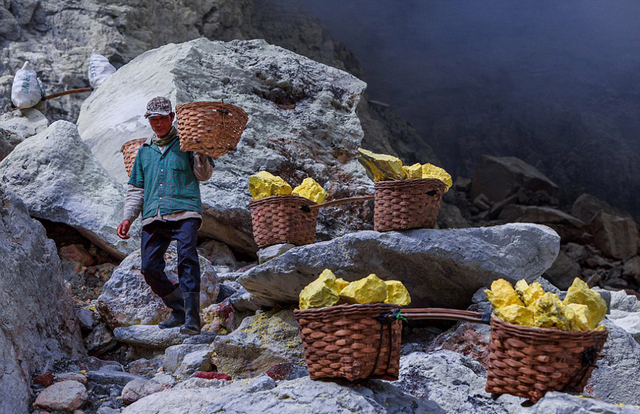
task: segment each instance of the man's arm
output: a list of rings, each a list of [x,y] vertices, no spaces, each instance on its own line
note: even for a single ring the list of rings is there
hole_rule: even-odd
[[[210,179],[212,175],[213,171],[214,164],[212,159],[203,154],[193,152],[194,160],[193,171],[195,176],[198,181],[206,181]]]
[[[128,184],[124,210],[124,218],[120,225],[118,226],[117,233],[120,238],[127,239],[129,238],[128,234],[131,224],[139,215],[142,209],[144,197],[144,189]]]

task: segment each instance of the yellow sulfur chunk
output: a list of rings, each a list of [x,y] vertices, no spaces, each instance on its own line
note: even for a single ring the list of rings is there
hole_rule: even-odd
[[[405,174],[406,179],[418,179],[422,178],[422,166],[420,163],[416,163],[410,166],[403,166],[402,168]]]
[[[571,326],[566,314],[567,312],[563,303],[561,302],[556,294],[547,291],[544,295],[527,307],[534,312],[534,326],[545,328],[556,328],[562,330],[569,330]]]
[[[505,321],[511,323],[524,326],[533,326],[534,322],[534,315],[533,311],[521,305],[513,304],[503,307],[499,308],[495,310],[495,314],[500,318]]]
[[[446,184],[445,192],[449,190],[453,183],[451,176],[443,169],[434,165],[427,163],[422,166],[422,178],[435,178],[440,180]]]
[[[316,280],[307,285],[301,292],[299,298],[299,305],[300,309],[318,308],[335,305],[339,299],[339,292],[335,275],[329,269],[325,269]]]
[[[410,304],[411,300],[409,293],[403,284],[399,281],[392,280],[390,281],[383,281],[386,285],[387,289],[387,295],[386,300],[383,302],[389,304],[394,304],[402,306],[406,306]]]
[[[484,290],[484,291],[493,307],[496,310],[503,307],[511,305],[517,305],[524,306],[523,302],[519,298],[512,286],[509,282],[503,279],[499,279],[492,282],[491,290]]]
[[[588,309],[587,317],[588,321],[587,325],[589,330],[594,330],[605,316],[607,309],[606,303],[598,293],[589,288],[587,284],[579,278],[575,278],[572,284],[569,288],[566,296],[564,300],[564,304],[579,304],[586,305]]]
[[[339,279],[336,279],[336,284],[338,287],[338,291],[341,292],[344,288],[350,284],[351,283],[341,278],[337,278]]]
[[[358,150],[360,154],[358,160],[365,169],[368,176],[374,181],[399,180],[404,179],[405,175],[402,167],[402,163],[400,159],[391,155],[377,154],[367,150],[360,148]]]
[[[574,313],[570,319],[571,326],[571,330],[578,330],[582,331],[593,330],[590,326],[589,319],[589,311],[587,305],[575,304],[567,304],[566,308],[571,310]]]
[[[341,299],[348,303],[355,304],[382,303],[386,300],[387,294],[387,287],[384,281],[380,279],[374,274],[370,274],[369,276],[354,282],[352,282],[340,292],[340,299]]]
[[[298,186],[293,189],[292,194],[300,196],[310,200],[316,203],[316,204],[320,204],[324,202],[327,196],[327,192],[312,178],[308,177],[303,180],[302,184]]]
[[[535,282],[530,285],[527,284],[526,280],[522,279],[517,282],[515,286],[515,290],[518,296],[525,306],[528,306],[536,300],[543,296],[545,292],[539,282]]]
[[[264,198],[277,195],[290,195],[292,190],[290,185],[281,178],[266,171],[262,171],[249,177],[249,190],[254,200],[258,200]]]

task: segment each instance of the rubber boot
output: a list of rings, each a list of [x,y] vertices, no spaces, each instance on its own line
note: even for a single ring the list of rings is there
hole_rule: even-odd
[[[184,296],[184,302],[186,318],[184,325],[179,329],[182,334],[192,335],[196,335],[200,334],[200,295],[198,291],[194,293],[186,293]]]
[[[185,317],[184,298],[180,288],[176,287],[173,292],[161,298],[165,305],[172,310],[169,318],[165,321],[158,324],[160,329],[173,328],[182,325],[185,321]]]

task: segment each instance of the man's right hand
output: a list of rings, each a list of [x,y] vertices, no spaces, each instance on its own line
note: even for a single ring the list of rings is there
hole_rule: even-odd
[[[129,239],[130,237],[128,234],[129,231],[131,226],[131,222],[129,220],[125,219],[120,224],[117,229],[117,234],[120,238],[125,239]]]

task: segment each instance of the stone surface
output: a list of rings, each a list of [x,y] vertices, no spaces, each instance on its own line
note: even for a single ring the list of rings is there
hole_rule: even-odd
[[[185,355],[175,372],[176,376],[187,377],[198,371],[211,371],[212,368],[211,357],[212,350],[208,349],[191,352]]]
[[[124,386],[130,382],[136,380],[145,380],[145,378],[140,376],[131,374],[126,372],[107,370],[100,370],[96,371],[88,371],[87,374],[88,379],[93,382],[104,385],[109,385],[116,384],[122,386]]]
[[[548,270],[544,274],[545,278],[561,290],[567,290],[571,285],[576,277],[580,278],[581,270],[580,265],[572,260],[562,251],[560,251],[556,259]]]
[[[58,121],[43,131],[18,145],[0,164],[0,180],[5,187],[19,194],[27,206],[32,216],[72,226],[95,244],[115,257],[121,259],[139,246],[139,238],[133,237],[127,241],[120,239],[116,234],[116,229],[122,218],[125,193],[123,187],[110,177],[103,167],[95,160],[89,148],[80,138],[75,125],[65,121]],[[133,228],[132,235],[137,231]]]
[[[49,125],[49,122],[42,112],[36,109],[29,108],[29,109],[11,111],[3,113],[0,117],[0,129],[10,133],[17,141],[9,141],[14,146],[26,139],[39,133],[46,129]]]
[[[66,372],[68,373],[57,374],[55,377],[56,382],[63,381],[72,380],[81,383],[85,385],[87,384],[87,377],[84,375],[79,373],[73,372]]]
[[[85,339],[86,348],[89,353],[93,355],[99,356],[113,349],[117,346],[117,343],[111,332],[107,326],[103,324],[99,324]]]
[[[131,404],[140,399],[152,394],[166,390],[163,385],[151,380],[136,379],[126,384],[123,389],[121,396],[125,404]]]
[[[483,155],[480,158],[471,187],[471,198],[473,199],[483,193],[491,203],[502,201],[520,188],[534,192],[540,190],[544,190],[550,195],[554,195],[560,190],[558,186],[538,170],[534,167],[515,157],[498,157]]]
[[[295,245],[287,243],[282,244],[278,244],[259,249],[257,253],[258,257],[258,263],[261,264],[282,254],[291,249],[295,247]]]
[[[248,381],[237,381],[225,387],[220,388],[212,392],[206,389],[196,390],[173,390],[151,395],[125,408],[121,414],[181,413],[188,414],[203,414],[224,413],[247,414],[272,412],[283,414],[297,414],[301,413],[316,414],[378,414],[382,413],[395,414],[426,414],[445,413],[434,402],[415,398],[400,391],[391,384],[380,381],[371,381],[363,385],[336,384],[332,382],[312,381],[308,377],[289,381],[284,381],[274,387],[272,382],[267,384],[261,377]],[[256,382],[263,382],[261,386],[255,387]]]
[[[182,344],[169,347],[165,349],[162,365],[163,369],[168,372],[174,372],[179,366],[186,355],[193,352],[206,350],[210,347],[206,344]]]
[[[127,257],[113,272],[108,282],[104,285],[103,290],[97,301],[97,307],[100,313],[110,328],[140,324],[146,325],[155,324],[168,318],[170,311],[163,303],[161,299],[154,294],[146,283],[140,271],[141,261],[140,251],[138,250]],[[200,255],[199,260],[201,272],[201,287],[200,302],[201,310],[216,301],[219,291],[216,272],[210,262]],[[173,242],[165,255],[166,266],[165,271],[167,275],[174,283],[178,283],[177,268],[177,250]]]
[[[204,222],[200,234],[245,250],[257,251],[252,237],[247,182],[249,176],[261,170],[267,170],[279,174],[292,185],[298,185],[305,177],[312,177],[328,191],[331,198],[363,194],[370,183],[356,159],[356,150],[362,140],[363,132],[355,111],[365,86],[364,82],[340,70],[323,65],[261,40],[221,42],[199,39],[182,44],[172,44],[144,53],[120,69],[84,102],[78,121],[81,136],[108,171],[121,182],[127,180],[119,147],[127,140],[149,135],[150,129],[142,115],[147,101],[158,95],[165,95],[175,103],[221,99],[241,107],[249,114],[249,120],[240,142],[235,150],[217,160],[212,179],[200,185],[204,208]],[[321,236],[334,236],[362,226],[365,222],[360,209],[348,206],[325,212],[320,220],[318,230]]]
[[[522,222],[542,224],[549,226],[559,234],[563,243],[580,240],[585,232],[585,223],[568,214],[556,209],[549,207],[510,205],[505,207],[499,215],[499,219],[514,222]]]
[[[581,398],[564,393],[556,392],[550,392],[534,406],[529,410],[533,414],[586,414],[590,413],[611,414],[636,414],[640,413],[640,407],[636,406],[626,406],[623,404],[612,404],[588,398]]]
[[[239,266],[238,262],[229,247],[225,244],[214,240],[211,240],[198,246],[198,253],[209,260],[217,273],[223,273],[234,272]]]
[[[489,286],[494,279],[503,278],[513,282],[522,279],[532,281],[550,267],[559,252],[559,237],[554,231],[545,226],[530,224],[509,224],[492,227],[448,230],[436,230],[424,229],[401,232],[388,232],[382,233],[371,231],[355,232],[330,241],[297,247],[280,256],[247,271],[240,279],[240,283],[250,292],[260,299],[286,303],[297,303],[299,292],[326,268],[348,281],[353,281],[374,273],[383,280],[401,280],[407,287],[412,298],[411,307],[435,307],[466,308],[476,290],[483,286]]]
[[[39,407],[50,410],[71,411],[78,409],[88,400],[88,394],[86,388],[82,383],[75,381],[69,380],[55,383],[40,393],[33,404]]]
[[[629,217],[621,217],[610,214],[603,211],[599,211],[593,217],[589,225],[590,230],[594,237],[594,241],[596,245],[605,255],[618,259],[627,259],[636,255],[638,248],[638,232],[637,225],[633,219]]]
[[[261,313],[245,318],[239,327],[231,334],[217,337],[211,347],[215,352],[215,364],[219,370],[229,375],[233,378],[247,378],[266,372],[274,365],[286,362],[291,362],[301,365],[305,365],[301,341],[298,332],[298,326],[291,310],[280,310]]]
[[[67,357],[80,357],[85,353],[71,298],[65,287],[60,263],[54,242],[47,239],[45,230],[41,224],[31,218],[24,203],[0,184],[0,283],[0,369],[0,392],[3,410],[8,413],[26,413],[31,402],[30,388],[31,376],[40,373],[54,361]]]
[[[167,329],[161,329],[156,325],[135,325],[115,328],[113,333],[117,341],[126,343],[137,347],[149,349],[164,349],[170,346],[183,343],[185,339],[189,338],[189,335],[181,334],[178,327]]]
[[[601,210],[609,214],[622,217],[629,217],[629,214],[619,209],[612,206],[606,202],[592,195],[586,193],[579,196],[573,203],[571,211],[571,215],[586,223],[590,222],[596,213]]]

